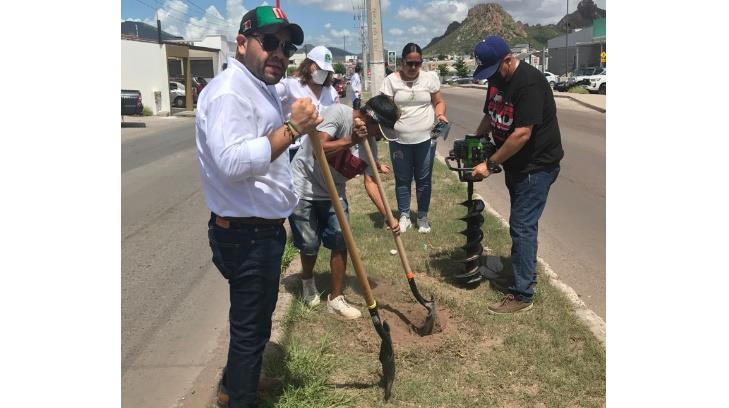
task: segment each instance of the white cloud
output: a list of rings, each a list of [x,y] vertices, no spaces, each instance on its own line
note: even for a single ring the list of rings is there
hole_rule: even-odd
[[[400,36],[404,34],[404,31],[398,28],[392,28],[388,30],[391,35],[396,36]]]
[[[332,23],[326,23],[324,27],[327,29],[330,29],[332,25],[330,24]]]
[[[353,36],[349,30],[345,29],[338,31],[334,29],[330,29],[328,32],[331,36],[335,38],[349,37]]]
[[[221,34],[231,41],[235,41],[241,18],[248,11],[243,5],[243,0],[226,0],[226,13],[227,17],[222,15],[215,6],[210,6],[206,9],[201,17],[190,17],[191,11],[186,3],[180,0],[166,0],[157,11],[157,15],[160,20],[163,31],[176,35],[181,36],[187,40],[200,40],[206,35]],[[144,19],[145,23],[156,26],[156,21],[149,19]]]
[[[307,6],[311,6],[325,11],[346,12],[353,12],[353,7],[364,6],[364,0],[291,0],[295,3]],[[380,0],[381,4],[380,6],[382,11],[388,10],[391,4],[391,0]]]
[[[411,34],[418,35],[426,33],[428,31],[424,26],[420,25],[417,25],[412,27],[408,30]]]

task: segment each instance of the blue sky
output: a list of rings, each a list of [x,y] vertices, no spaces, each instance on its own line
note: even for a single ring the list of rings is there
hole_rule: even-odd
[[[540,24],[556,23],[566,12],[567,0],[502,0],[488,1],[466,0],[381,0],[384,47],[398,53],[407,42],[415,42],[424,47],[434,36],[442,35],[450,21],[463,21],[469,8],[478,3],[499,3],[517,20],[531,24]],[[121,20],[134,20],[154,24],[156,13],[162,22],[163,30],[192,40],[201,38],[206,34],[223,34],[233,39],[237,31],[242,15],[248,10],[263,4],[275,5],[275,0],[264,2],[260,0],[121,0]],[[300,25],[305,32],[305,43],[338,47],[357,52],[361,50],[358,31],[354,17],[353,8],[362,4],[363,0],[279,0],[290,21]],[[570,0],[570,13],[576,9],[577,0]],[[596,0],[597,5],[604,9],[606,0]]]

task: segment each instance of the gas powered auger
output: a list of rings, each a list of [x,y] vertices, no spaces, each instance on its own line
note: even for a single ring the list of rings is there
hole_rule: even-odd
[[[462,247],[466,254],[466,258],[458,261],[465,263],[465,272],[452,277],[457,282],[464,285],[472,285],[480,283],[487,270],[486,266],[482,265],[481,257],[483,252],[481,241],[484,236],[481,228],[484,222],[484,218],[481,214],[485,207],[484,201],[479,198],[473,199],[473,185],[474,181],[471,175],[474,167],[479,164],[485,162],[489,163],[489,171],[493,174],[501,172],[501,167],[488,162],[488,158],[496,151],[496,147],[489,139],[467,133],[463,140],[454,140],[453,149],[449,152],[449,156],[445,158],[446,164],[450,170],[458,172],[459,180],[468,182],[468,199],[460,204],[466,206],[468,211],[466,216],[460,219],[467,223],[466,229],[460,233],[466,236],[466,244]],[[458,166],[451,166],[454,160]]]

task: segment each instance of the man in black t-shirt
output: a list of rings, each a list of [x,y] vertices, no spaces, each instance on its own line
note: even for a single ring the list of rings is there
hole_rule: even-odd
[[[564,155],[556,113],[556,107],[552,91],[543,74],[535,68],[518,60],[512,55],[508,45],[500,36],[489,36],[476,45],[474,52],[479,65],[474,73],[475,80],[488,78],[489,82],[483,117],[476,133],[485,137],[490,132],[498,149],[487,161],[503,166],[505,170],[505,181],[510,195],[511,207],[509,223],[512,242],[511,251],[513,278],[506,289],[507,295],[499,302],[488,306],[489,313],[498,314],[510,314],[531,309],[536,278],[537,238],[538,222],[545,206],[550,186],[557,178],[560,168],[559,164]],[[480,180],[489,176],[488,163],[482,163],[475,167],[472,174],[475,180]]]

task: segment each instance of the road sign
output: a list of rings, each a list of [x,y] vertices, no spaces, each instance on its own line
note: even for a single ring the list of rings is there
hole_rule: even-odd
[[[601,63],[606,63],[606,52],[604,51],[603,52],[602,51],[600,55],[601,61]]]

